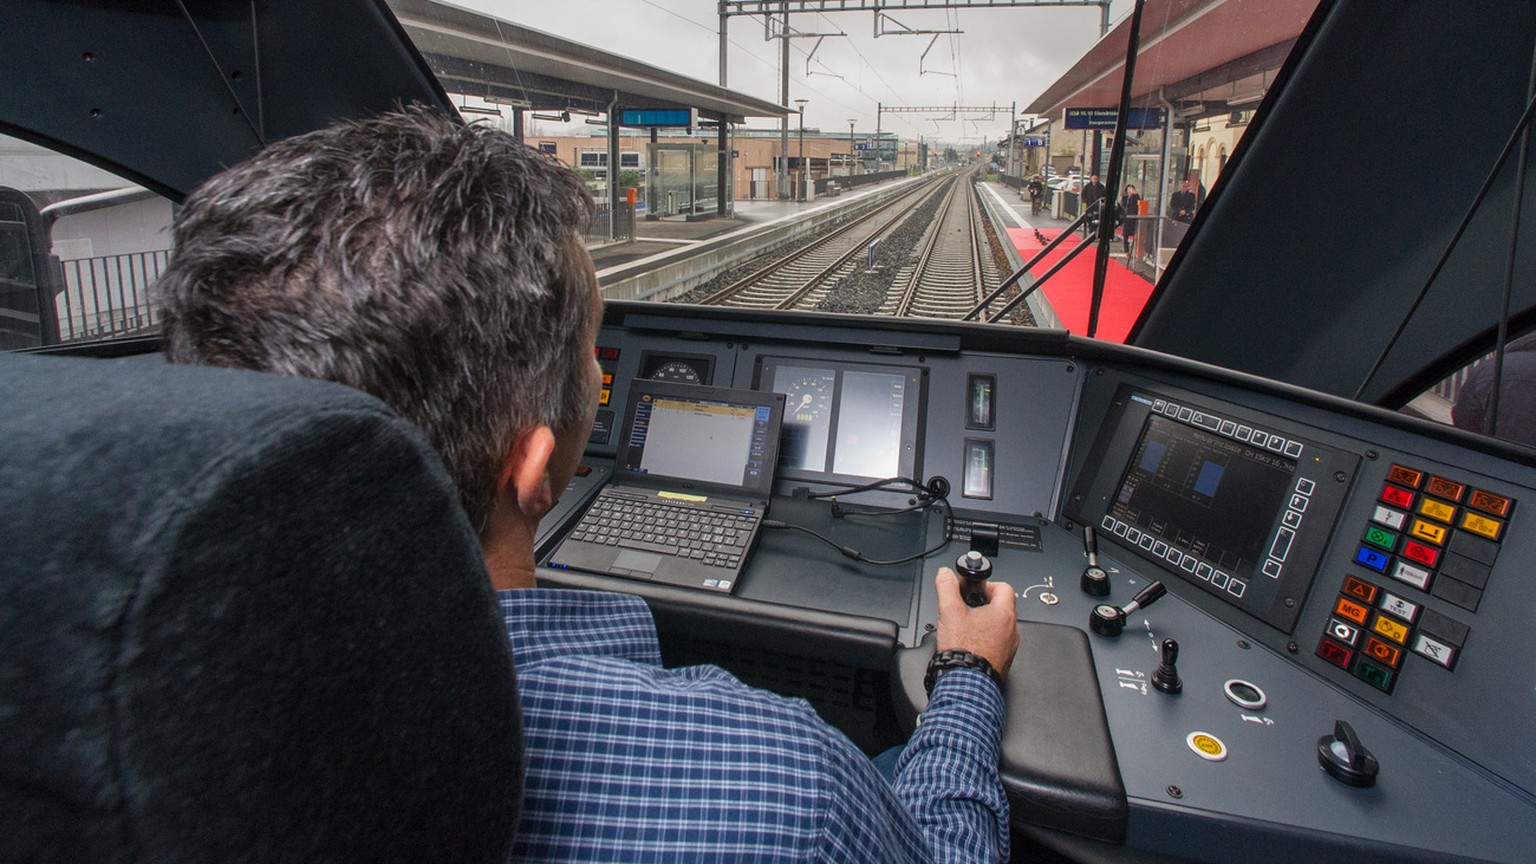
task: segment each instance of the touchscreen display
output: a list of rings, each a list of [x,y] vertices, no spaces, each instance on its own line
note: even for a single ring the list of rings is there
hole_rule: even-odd
[[[778,466],[782,470],[808,477],[875,479],[916,476],[924,375],[922,368],[764,357],[759,358],[758,389],[784,394],[786,403]]]

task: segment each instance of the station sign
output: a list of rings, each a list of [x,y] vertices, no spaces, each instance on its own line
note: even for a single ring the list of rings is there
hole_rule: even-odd
[[[1044,147],[1048,146],[1048,139],[1043,136],[1022,136],[1020,139],[1020,145],[1024,147]]]
[[[1064,128],[1071,130],[1106,130],[1115,128],[1118,112],[1118,108],[1064,108]],[[1127,117],[1127,128],[1134,129],[1158,128],[1162,126],[1163,110],[1158,108],[1130,108]]]
[[[693,127],[698,125],[698,114],[697,109],[666,108],[668,109],[625,109],[621,111],[620,125],[632,127]]]

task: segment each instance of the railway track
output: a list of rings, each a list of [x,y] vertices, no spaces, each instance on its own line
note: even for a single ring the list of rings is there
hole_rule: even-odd
[[[962,318],[997,281],[987,282],[988,264],[991,257],[982,223],[984,216],[973,184],[967,182],[954,185],[927,230],[915,257],[897,272],[881,313],[901,317]]]

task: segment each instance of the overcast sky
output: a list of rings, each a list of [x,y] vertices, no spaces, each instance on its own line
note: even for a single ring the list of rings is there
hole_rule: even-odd
[[[1100,12],[1093,6],[998,9],[891,11],[882,29],[962,30],[960,35],[940,35],[929,49],[933,35],[874,35],[874,13],[791,14],[790,25],[794,32],[816,34],[844,33],[848,36],[791,40],[789,99],[806,98],[806,127],[846,131],[849,119],[856,119],[858,131],[873,131],[878,102],[888,107],[1000,106],[997,116],[971,114],[949,121],[926,114],[885,114],[882,127],[906,137],[924,136],[976,144],[1006,133],[1009,104],[1023,108],[1073,64],[1099,38]],[[455,4],[707,82],[718,83],[718,5],[716,0],[449,0]],[[729,24],[728,87],[776,103],[780,90],[778,41],[765,41],[761,18],[733,17]],[[1130,12],[1131,0],[1113,0],[1111,27]],[[764,118],[749,125],[777,126]]]

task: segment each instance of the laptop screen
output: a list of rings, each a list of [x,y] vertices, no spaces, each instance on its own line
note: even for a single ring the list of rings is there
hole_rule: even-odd
[[[783,410],[783,397],[779,394],[638,380],[631,387],[625,435],[620,444],[618,471],[621,478],[643,479],[650,485],[666,481],[686,488],[698,485],[720,489],[728,488],[753,497],[766,498],[771,491]]]

